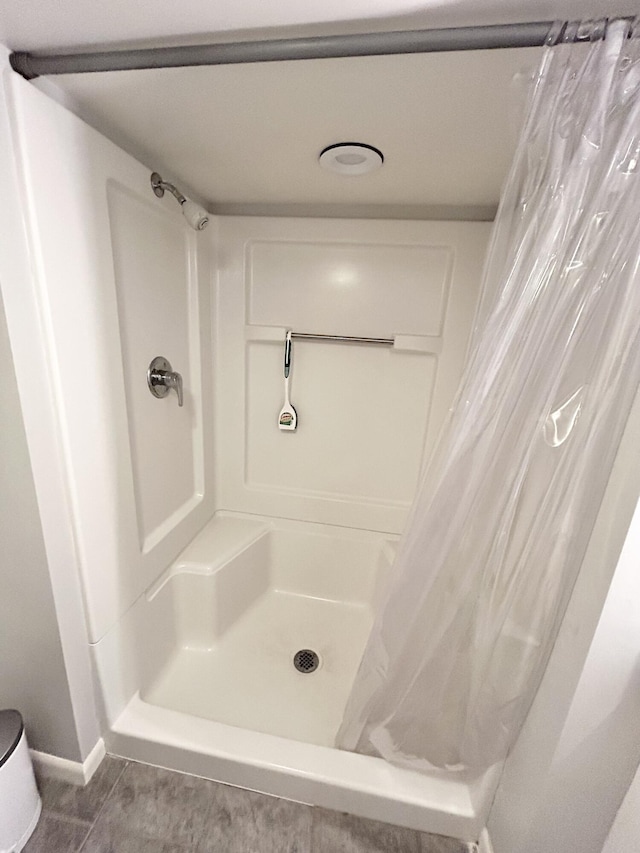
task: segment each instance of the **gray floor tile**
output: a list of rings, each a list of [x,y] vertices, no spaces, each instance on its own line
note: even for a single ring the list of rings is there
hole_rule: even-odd
[[[453,838],[437,835],[433,835],[425,833],[420,833],[421,843],[420,853],[473,853],[477,850],[476,845],[467,843]]]
[[[129,834],[160,841],[167,844],[195,849],[203,833],[204,827],[213,799],[216,783],[190,776],[132,762],[128,764],[107,800],[96,823],[97,832],[106,832],[104,824],[116,825]]]
[[[312,809],[308,806],[220,784],[216,786],[214,799],[208,817],[204,835],[198,848],[198,853],[310,853]]]
[[[312,837],[311,853],[420,853],[420,844],[419,833],[408,829],[352,816],[346,814],[315,808],[313,812]]]
[[[23,853],[76,853],[80,848],[90,828],[90,824],[81,821],[71,820],[43,813],[35,831],[23,849]]]
[[[58,780],[42,777],[38,781],[44,811],[58,815],[75,818],[92,822],[126,766],[126,762],[121,759],[106,756],[102,762],[87,786],[82,787]]]
[[[476,847],[454,839],[419,833],[407,829],[317,808],[310,807],[201,779],[107,756],[87,787],[81,788],[47,778],[38,780],[43,802],[43,815],[36,831],[25,848],[25,853],[187,853],[470,853]]]
[[[92,830],[81,849],[81,853],[191,853],[192,848],[182,847],[163,843],[155,839],[148,839],[132,833],[118,825],[98,822]]]

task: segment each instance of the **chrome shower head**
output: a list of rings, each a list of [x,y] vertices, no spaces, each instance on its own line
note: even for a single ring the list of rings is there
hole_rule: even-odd
[[[181,203],[182,212],[188,223],[194,230],[201,231],[206,227],[209,221],[209,216],[206,210],[190,200],[188,199]]]
[[[209,221],[209,215],[206,210],[186,197],[172,184],[163,180],[158,172],[153,172],[150,179],[152,189],[155,195],[161,199],[166,191],[170,192],[176,199],[180,203],[182,212],[189,225],[195,230],[200,231],[206,227]]]

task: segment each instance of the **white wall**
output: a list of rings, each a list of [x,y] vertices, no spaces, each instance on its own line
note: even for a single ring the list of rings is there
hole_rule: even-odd
[[[201,528],[213,512],[210,309],[209,300],[208,235],[190,230],[171,195],[159,200],[150,189],[150,170],[23,80],[13,76],[14,128],[20,144],[21,168],[44,333],[50,364],[48,374],[56,395],[79,567],[83,578],[90,640],[95,643],[107,631]],[[183,377],[185,405],[180,409],[174,391],[160,401],[147,388],[147,369],[154,356],[165,356]]]
[[[623,802],[617,814],[603,849],[602,853],[629,853],[640,849],[640,768],[636,773]]]
[[[588,550],[543,681],[524,726],[509,757],[488,822],[495,853],[600,853],[615,815],[640,760],[640,574],[637,567],[640,550],[640,505],[633,511],[640,488],[640,460],[637,450],[640,439],[640,401],[636,399]]]
[[[14,707],[22,712],[30,745],[35,749],[73,760],[80,759],[80,753],[56,616],[19,399],[2,300],[0,299],[0,444],[0,539],[2,545],[0,559],[0,708]]]
[[[42,334],[41,320],[24,220],[15,151],[10,129],[10,107],[7,97],[7,51],[0,47],[0,183],[3,189],[3,202],[0,206],[0,281],[42,531],[47,566],[42,563],[41,542],[33,516],[35,511],[25,456],[20,456],[21,432],[8,365],[2,370],[9,387],[2,399],[11,416],[9,441],[17,457],[4,463],[17,466],[2,481],[3,490],[15,484],[16,502],[23,501],[24,513],[3,539],[3,549],[11,550],[12,562],[8,568],[14,585],[2,585],[2,605],[25,616],[21,627],[12,620],[2,620],[3,637],[0,658],[0,702],[21,705],[33,725],[29,735],[34,746],[72,760],[85,759],[99,737],[85,624],[59,439],[48,360]],[[23,582],[16,588],[14,571],[23,571]],[[58,623],[56,627],[51,609],[53,605]],[[58,656],[60,650],[64,658],[64,669]],[[6,683],[14,697],[3,691]]]
[[[459,380],[477,300],[484,253],[491,226],[481,223],[220,217],[216,255],[219,263],[216,340],[216,456],[220,490],[219,505],[226,509],[400,533],[415,489],[426,442],[428,453],[439,430]],[[394,347],[293,340],[291,399],[299,417],[296,432],[279,431],[277,424],[283,401],[283,347],[287,328],[297,332],[394,338]]]

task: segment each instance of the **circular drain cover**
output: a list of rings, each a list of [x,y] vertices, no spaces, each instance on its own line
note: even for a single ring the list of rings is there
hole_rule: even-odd
[[[299,672],[306,673],[314,672],[318,667],[320,662],[319,657],[316,652],[308,649],[303,649],[295,653],[293,661],[295,667]]]

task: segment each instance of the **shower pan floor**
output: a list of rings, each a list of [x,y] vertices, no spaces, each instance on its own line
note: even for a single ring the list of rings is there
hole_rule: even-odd
[[[367,605],[351,602],[339,602],[271,589],[252,605],[216,643],[208,647],[185,646],[179,649],[142,697],[146,702],[215,721],[318,745],[332,746],[372,624],[372,612]],[[319,655],[320,665],[313,673],[300,673],[293,665],[294,654],[302,649],[311,649]]]
[[[478,837],[498,779],[469,780],[441,771],[423,774],[390,765],[381,759],[332,748],[376,611],[388,588],[396,539],[390,535],[287,520],[219,513],[104,639],[93,648],[109,713],[108,749],[115,754],[269,794],[425,831],[471,840]],[[314,673],[297,672],[292,659],[303,648],[316,651],[322,661]]]

